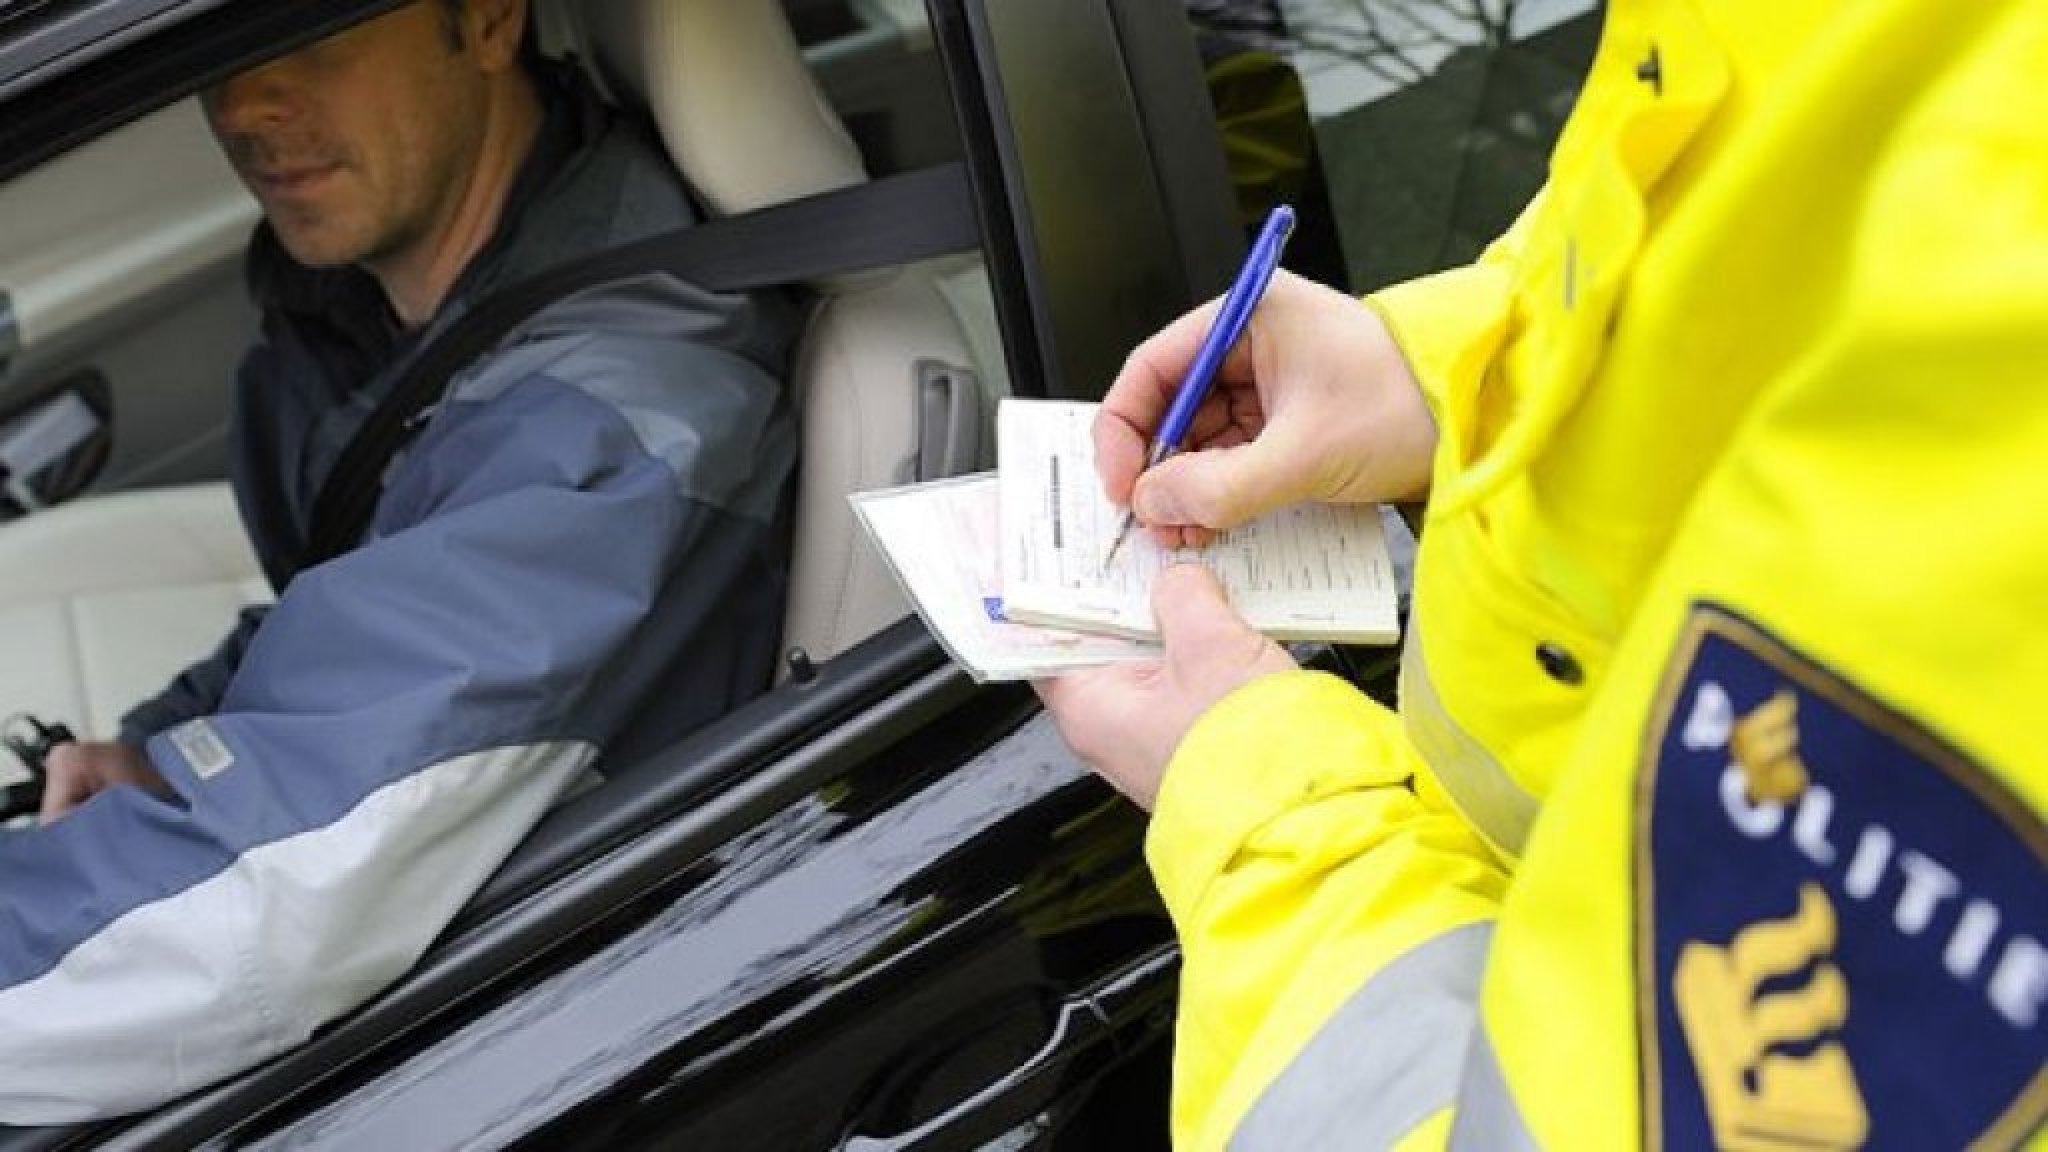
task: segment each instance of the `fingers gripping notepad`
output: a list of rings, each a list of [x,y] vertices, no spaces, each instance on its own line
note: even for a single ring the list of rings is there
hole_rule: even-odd
[[[1006,398],[997,417],[1000,472],[856,495],[853,505],[927,624],[952,656],[979,680],[1019,679],[1094,665],[1158,657],[1149,590],[1154,576],[1169,563],[1202,563],[1214,571],[1247,622],[1276,639],[1391,644],[1398,638],[1396,585],[1376,506],[1304,504],[1282,509],[1225,534],[1207,548],[1175,551],[1162,548],[1146,534],[1134,533],[1107,567],[1104,562],[1122,513],[1103,496],[1094,468],[1091,428],[1097,404]]]
[[[1278,510],[1224,534],[1206,548],[1175,551],[1161,547],[1147,535],[1134,534],[1105,569],[1104,563],[1122,514],[1103,494],[1094,469],[1091,430],[1097,404],[1010,399],[1003,403],[998,418],[1002,505],[1001,575],[1004,610],[1009,619],[1145,638],[1157,636],[1150,604],[1151,581],[1164,565],[1199,562],[1215,572],[1235,607],[1253,627],[1277,639],[1390,644],[1397,638],[1397,592],[1376,506],[1305,503]]]

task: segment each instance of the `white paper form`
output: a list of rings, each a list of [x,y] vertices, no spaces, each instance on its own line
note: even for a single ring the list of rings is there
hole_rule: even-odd
[[[1016,680],[1109,663],[1159,658],[1160,650],[1155,644],[1009,622],[1001,616],[998,533],[1000,484],[992,472],[850,496],[853,506],[928,627],[951,656],[978,682]]]
[[[1376,506],[1307,504],[1281,509],[1223,535],[1205,549],[1168,551],[1136,527],[1107,570],[1103,564],[1123,515],[1102,493],[1093,462],[1092,424],[1098,404],[1005,398],[997,416],[1002,490],[1002,581],[1005,613],[1013,620],[1096,630],[1140,638],[1157,637],[1149,596],[1153,578],[1168,563],[1199,562],[1214,570],[1236,609],[1255,627],[1276,639],[1388,644],[1398,640],[1397,591]]]

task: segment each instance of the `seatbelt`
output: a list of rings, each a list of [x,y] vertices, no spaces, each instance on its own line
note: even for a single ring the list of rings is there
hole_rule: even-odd
[[[307,548],[294,571],[302,571],[353,549],[367,530],[382,492],[384,473],[398,450],[417,429],[419,415],[438,402],[452,376],[502,341],[513,329],[549,305],[578,291],[650,272],[665,272],[713,292],[736,292],[903,264],[978,248],[980,239],[965,163],[953,162],[866,182],[651,236],[553,268],[486,296],[439,334],[410,362],[337,459],[315,500]]]

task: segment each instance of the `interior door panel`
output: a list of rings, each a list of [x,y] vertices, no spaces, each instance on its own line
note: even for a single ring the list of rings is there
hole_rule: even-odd
[[[0,373],[0,419],[47,391],[55,381],[88,371],[109,384],[115,433],[112,452],[94,488],[111,490],[219,477],[226,471],[223,441],[234,365],[253,332],[254,319],[241,280],[241,252],[259,213],[218,153],[195,100],[187,98],[0,186],[0,288],[8,295],[16,331],[16,350]]]

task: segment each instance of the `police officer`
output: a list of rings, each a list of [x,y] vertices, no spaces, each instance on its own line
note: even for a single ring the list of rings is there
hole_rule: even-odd
[[[1185,949],[1172,1130],[1182,1148],[1474,1147],[1955,1147],[2040,1141],[2048,1093],[2048,771],[2036,719],[2048,669],[2048,133],[2048,7],[2025,0],[1776,3],[1764,20],[1728,0],[1615,0],[1585,92],[1555,152],[1549,186],[1478,263],[1356,301],[1282,274],[1225,369],[1187,453],[1139,477],[1143,446],[1207,325],[1204,308],[1139,347],[1109,392],[1095,435],[1104,487],[1165,541],[1197,541],[1287,501],[1428,499],[1397,715],[1290,658],[1242,624],[1201,569],[1170,569],[1153,591],[1167,650],[1160,665],[1096,670],[1040,686],[1071,744],[1153,816],[1147,854]]]

